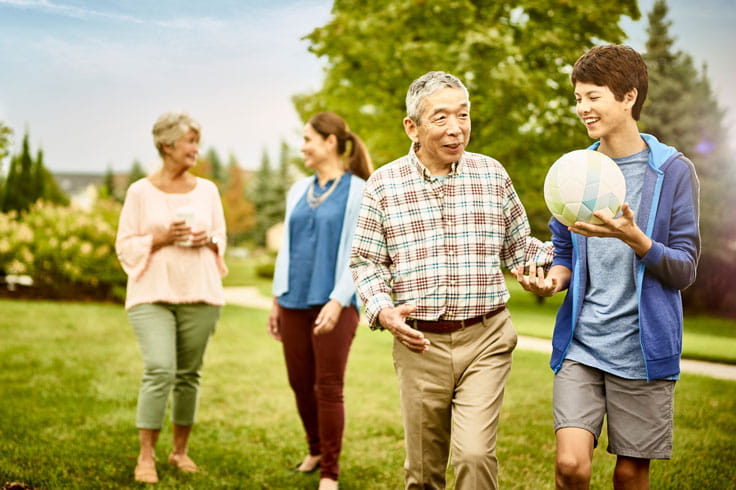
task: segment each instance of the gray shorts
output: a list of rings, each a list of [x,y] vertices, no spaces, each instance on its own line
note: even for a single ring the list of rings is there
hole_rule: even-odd
[[[652,381],[624,379],[574,361],[566,360],[554,379],[553,400],[553,412],[555,431],[568,427],[582,428],[592,433],[597,446],[605,414],[607,418],[608,440],[607,452],[621,456],[648,459],[671,459],[672,445],[675,380],[656,380]]]

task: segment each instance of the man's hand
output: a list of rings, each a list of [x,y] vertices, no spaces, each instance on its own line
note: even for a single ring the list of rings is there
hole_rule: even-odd
[[[539,296],[548,297],[553,295],[565,287],[566,287],[570,277],[570,270],[563,266],[553,266],[546,277],[543,268],[538,266],[534,263],[528,263],[526,268],[530,274],[524,275],[525,269],[523,266],[516,269],[513,273],[522,287],[526,290],[531,292]]]
[[[423,333],[406,325],[406,318],[417,310],[415,305],[404,304],[396,307],[388,307],[381,310],[378,316],[378,319],[381,325],[392,333],[396,339],[409,349],[417,353],[421,353],[429,349],[429,340],[425,338]]]
[[[643,256],[651,249],[652,242],[638,226],[635,221],[635,216],[628,203],[623,203],[620,216],[616,218],[608,216],[603,212],[597,211],[593,215],[601,220],[603,224],[596,224],[580,222],[576,222],[569,230],[587,237],[607,237],[616,238],[621,240],[632,248],[639,258]]]
[[[516,269],[513,273],[519,283],[524,289],[533,293],[539,296],[552,296],[557,290],[557,278],[545,277],[544,269],[538,266],[534,263],[529,263],[526,267],[522,266]],[[524,272],[528,270],[529,274],[525,276]]]

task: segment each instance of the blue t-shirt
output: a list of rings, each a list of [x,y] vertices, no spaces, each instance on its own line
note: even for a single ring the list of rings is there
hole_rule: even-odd
[[[567,358],[626,379],[647,379],[639,335],[638,302],[635,281],[635,252],[621,240],[613,238],[589,237],[587,243],[588,285]],[[650,152],[648,147],[643,151],[626,157],[613,159],[624,175],[626,186],[626,199],[634,213],[638,215],[642,188]]]
[[[307,190],[292,211],[289,224],[290,232],[290,239],[288,282],[289,290],[276,300],[283,307],[293,309],[305,309],[327,303],[334,286],[335,271],[339,244],[350,186],[350,173],[345,173],[340,178],[331,194],[316,208],[312,208],[307,202]],[[334,180],[327,181],[324,187],[320,187],[315,175],[313,186],[314,197],[318,197],[329,190]]]

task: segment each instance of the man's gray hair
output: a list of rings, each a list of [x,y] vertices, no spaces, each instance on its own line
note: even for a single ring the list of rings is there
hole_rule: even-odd
[[[470,104],[468,90],[458,78],[450,74],[439,71],[431,71],[414,80],[410,86],[406,98],[406,107],[407,117],[411,118],[418,126],[420,123],[420,117],[424,110],[422,102],[424,98],[445,87],[460,88],[464,91],[468,102],[468,107]]]

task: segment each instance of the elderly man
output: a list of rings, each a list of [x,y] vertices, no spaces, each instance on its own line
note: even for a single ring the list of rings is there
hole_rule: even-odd
[[[503,395],[517,338],[506,305],[509,296],[501,268],[515,269],[529,262],[547,267],[552,259],[552,245],[531,237],[526,213],[502,164],[489,157],[464,151],[470,139],[470,103],[467,89],[457,77],[441,72],[429,72],[411,83],[406,99],[407,115],[402,123],[412,143],[408,154],[378,169],[367,183],[352,249],[351,269],[372,329],[387,329],[394,335],[393,358],[399,382],[406,444],[405,488],[445,488],[445,476],[450,446],[457,488],[497,489],[496,433]]]

